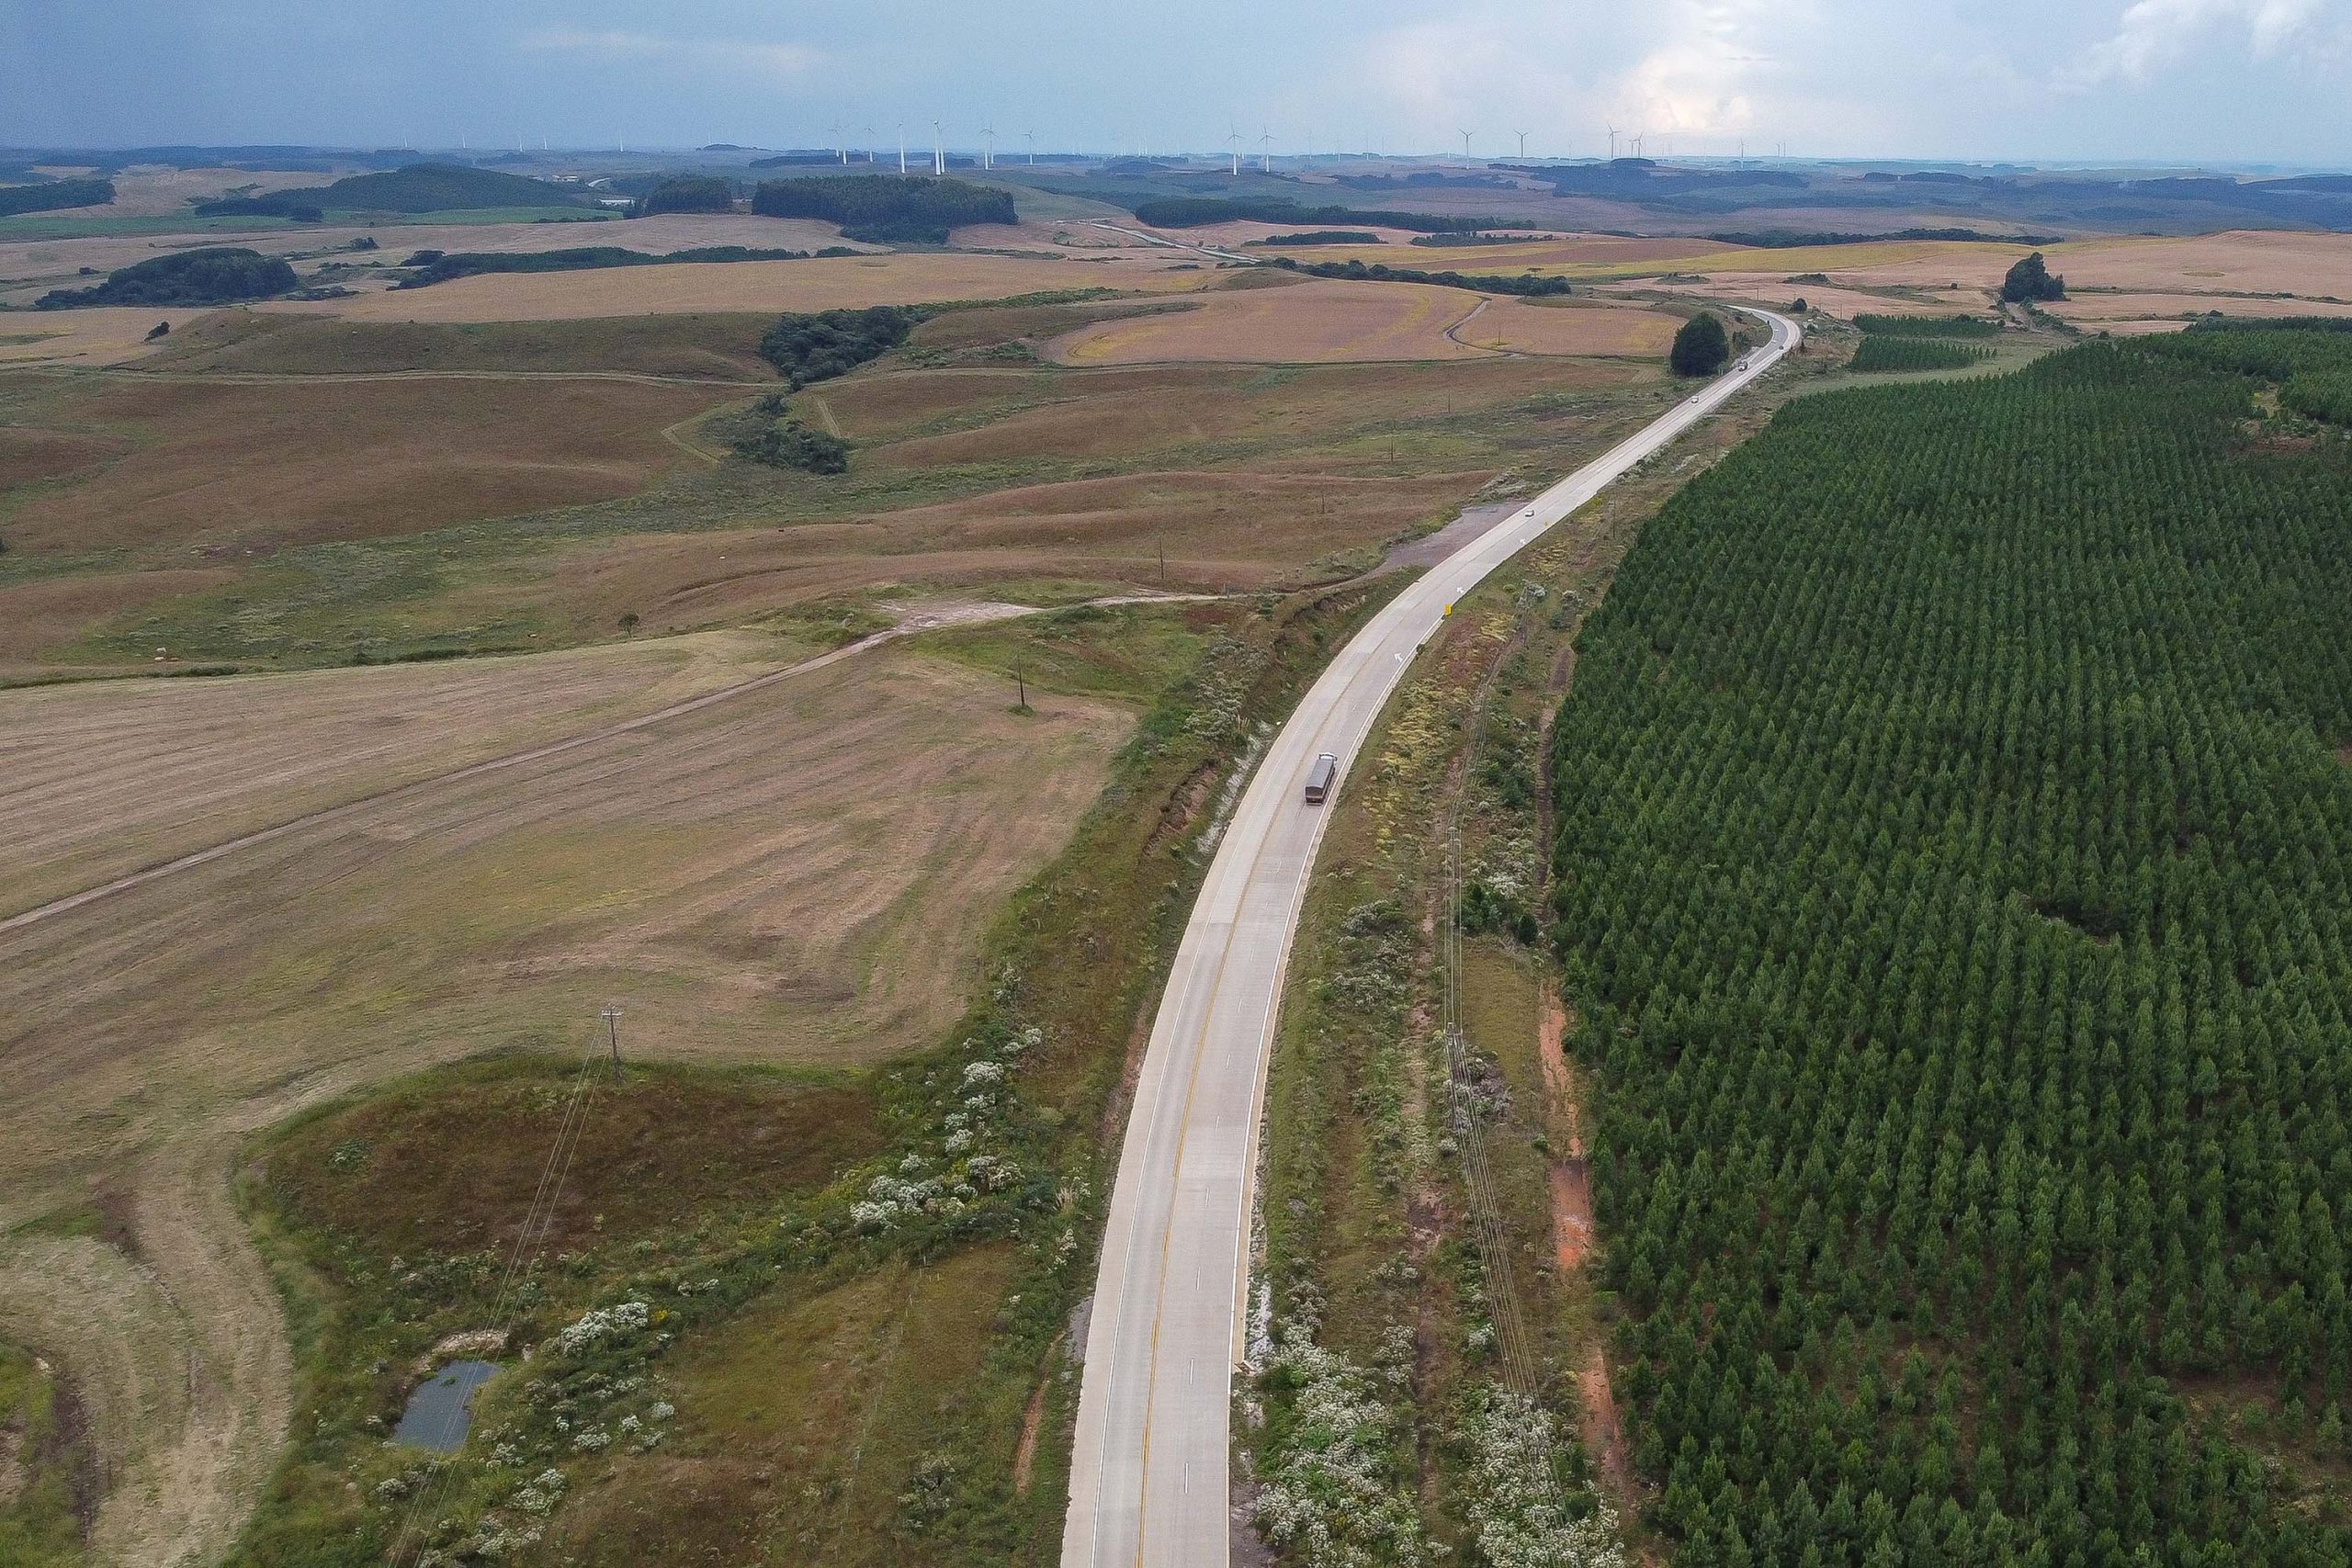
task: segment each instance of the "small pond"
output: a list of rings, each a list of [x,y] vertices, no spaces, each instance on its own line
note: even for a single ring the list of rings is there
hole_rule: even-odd
[[[393,1440],[441,1452],[454,1452],[463,1446],[471,1418],[471,1404],[476,1393],[498,1370],[492,1362],[463,1359],[447,1364],[419,1384],[411,1396],[402,1416],[392,1435]]]

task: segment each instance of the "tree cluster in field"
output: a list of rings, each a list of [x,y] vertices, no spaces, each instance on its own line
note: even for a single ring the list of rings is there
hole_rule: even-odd
[[[794,389],[842,375],[900,345],[925,313],[920,307],[876,306],[860,310],[842,310],[783,315],[762,338],[758,351]]]
[[[0,217],[43,211],[62,210],[109,204],[117,195],[112,181],[98,177],[50,180],[17,186],[0,186]]]
[[[1676,334],[1669,350],[1668,362],[1673,375],[1689,378],[1709,377],[1719,373],[1731,358],[1731,339],[1721,318],[1711,311],[1702,311],[1686,321]]]
[[[1271,247],[1351,244],[1379,244],[1380,236],[1368,231],[1323,229],[1298,232],[1274,234],[1245,242],[1247,245]]]
[[[752,211],[771,217],[816,219],[840,225],[845,238],[874,243],[946,243],[951,229],[974,223],[1012,224],[1017,221],[1012,193],[1001,188],[928,176],[852,175],[799,177],[761,182],[752,195]]]
[[[1472,275],[1452,270],[1433,271],[1361,261],[1302,263],[1289,257],[1275,257],[1270,265],[1322,277],[1419,283],[1521,297],[1566,296],[1572,291],[1566,277],[1529,273],[1514,275]]]
[[[809,427],[787,412],[781,394],[770,394],[759,399],[755,411],[760,423],[733,440],[731,448],[739,457],[772,468],[792,468],[825,476],[846,472],[850,449],[846,443],[829,433]]]
[[[448,164],[419,164],[390,170],[351,175],[322,186],[297,187],[250,199],[280,215],[299,209],[415,212],[544,207],[575,207],[582,205],[580,189],[499,171]]]
[[[283,259],[240,247],[203,247],[150,258],[113,271],[105,282],[86,288],[52,290],[37,300],[37,309],[105,305],[192,305],[229,303],[271,297],[293,289],[298,280],[292,266]]]
[[[404,264],[410,274],[396,287],[420,288],[469,276],[500,273],[546,273],[672,264],[725,264],[757,261],[797,261],[816,255],[846,255],[859,253],[834,246],[817,252],[724,245],[695,248],[669,254],[644,253],[617,246],[571,247],[549,251],[503,253],[445,253],[435,249],[413,252]]]
[[[1286,200],[1255,200],[1204,197],[1174,197],[1141,200],[1131,209],[1139,221],[1156,228],[1186,228],[1238,220],[1250,220],[1295,225],[1368,225],[1430,233],[1467,233],[1490,228],[1532,226],[1507,219],[1453,216],[1329,205],[1312,207]]]
[[[2001,289],[2001,299],[2011,303],[2030,303],[2061,300],[2066,298],[2064,277],[2050,273],[2041,252],[2036,251],[2012,265],[2006,274]]]
[[[721,175],[681,175],[662,180],[650,187],[631,208],[631,217],[644,217],[665,213],[732,213],[734,197],[732,183]]]
[[[229,196],[195,203],[192,209],[196,217],[241,217],[266,218],[315,223],[322,221],[326,213],[314,198],[315,193],[283,191],[253,196]]]
[[[2339,1463],[2352,1371],[2352,776],[2335,752],[2352,739],[2352,497],[2335,453],[2247,446],[2256,385],[2190,334],[2171,344],[2090,342],[2006,377],[1825,394],[1783,407],[1766,432],[1686,487],[1649,525],[1580,642],[1577,682],[1555,724],[1553,923],[1600,1101],[1592,1168],[1607,1280],[1624,1307],[1629,1438],[1681,1565],[2335,1566],[2352,1562],[2344,1520],[2184,1400],[2183,1379],[2266,1405],[2301,1465]]]

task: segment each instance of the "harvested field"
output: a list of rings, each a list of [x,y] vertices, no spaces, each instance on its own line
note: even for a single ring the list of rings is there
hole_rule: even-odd
[[[1801,297],[1810,308],[1848,321],[1860,314],[1917,315],[1991,314],[1995,306],[1986,291],[1973,288],[1955,291],[1937,290],[1931,293],[1878,292],[1758,276],[1733,281],[1711,281],[1673,286],[1675,294],[1783,307]]]
[[[146,336],[160,323],[168,323],[175,333],[209,312],[203,307],[100,307],[0,317],[0,365],[27,364],[111,365],[133,359],[153,351]]]
[[[739,381],[772,381],[775,372],[756,352],[759,340],[775,318],[756,313],[684,314],[510,323],[442,324],[356,321],[239,310],[201,316],[137,367],[142,371],[320,376],[413,372],[485,371],[554,374],[598,372]]]
[[[1455,338],[1477,346],[1522,354],[1571,356],[1625,356],[1658,359],[1665,355],[1682,321],[1679,317],[1628,305],[1552,302],[1505,297],[1491,299],[1475,317],[1455,330]]]
[[[785,666],[814,649],[753,631],[599,646],[546,655],[320,671],[294,679],[274,676],[76,683],[0,693],[0,810],[13,829],[0,865],[0,916],[254,829],[470,761],[650,710]]]
[[[257,384],[175,383],[155,379],[63,384],[44,411],[21,416],[75,429],[116,429],[136,439],[130,451],[94,478],[32,495],[7,515],[11,548],[50,553],[170,543],[235,548],[410,533],[450,524],[630,494],[685,456],[662,432],[734,394],[714,389],[614,381],[456,379]]]
[[[2189,293],[2077,293],[2066,299],[2043,306],[2051,313],[2083,325],[2107,326],[2109,322],[2177,318],[2214,311],[2232,317],[2264,319],[2292,317],[2352,315],[2352,303],[2330,303],[2301,299],[2246,298]]]
[[[1531,268],[1544,273],[1603,269],[1656,269],[1663,264],[1690,264],[1686,270],[1696,270],[1701,263],[1758,253],[1719,242],[1686,237],[1640,238],[1581,234],[1497,244],[1410,245],[1413,235],[1402,231],[1380,231],[1389,243],[1378,247],[1336,245],[1270,250],[1271,254],[1292,255],[1303,261],[1343,261],[1356,259],[1390,265],[1469,273],[1515,274]],[[1356,225],[1336,223],[1306,226],[1347,229]]]
[[[2043,248],[2051,267],[2076,287],[2187,293],[2214,290],[2352,299],[2352,236],[2285,231],[2232,231],[2188,238],[2131,237],[2077,241]],[[1904,259],[1856,257],[1847,265],[1811,263],[1811,267],[1873,283],[1939,285],[1951,279],[1979,288],[1993,288],[2026,246],[1941,245],[1924,256]]]
[[[1033,693],[1035,717],[1011,715],[993,676],[893,650],[865,656],[608,743],[351,815],[0,938],[0,1231],[43,1213],[95,1211],[106,1224],[51,1226],[0,1239],[0,1333],[62,1359],[86,1397],[101,1451],[121,1479],[94,1527],[97,1560],[141,1566],[220,1550],[270,1470],[290,1407],[289,1357],[275,1296],[230,1199],[227,1164],[240,1136],[300,1108],[417,1067],[504,1048],[577,1049],[607,998],[628,1007],[629,1051],[639,1056],[848,1065],[929,1043],[964,1007],[978,936],[1011,888],[1058,849],[1101,785],[1132,709]]]
[[[567,273],[476,276],[423,288],[318,302],[279,302],[260,308],[274,311],[334,315],[349,321],[449,322],[518,321],[676,312],[808,311],[874,305],[1007,298],[1035,292],[1091,288],[1176,292],[1200,287],[1203,272],[1174,269],[1181,258],[1168,254],[1160,265],[1027,258],[980,254],[943,253],[715,265],[653,265]]]
[[[1463,290],[1423,285],[1310,279],[1286,288],[1223,291],[1203,298],[1196,309],[1084,327],[1046,345],[1047,355],[1059,363],[1084,366],[1181,361],[1257,363],[1324,363],[1475,357],[1481,353],[1446,335],[1476,307],[1478,297]]]

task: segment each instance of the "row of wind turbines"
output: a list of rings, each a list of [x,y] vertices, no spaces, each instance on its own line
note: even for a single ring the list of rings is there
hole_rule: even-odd
[[[1610,160],[1619,158],[1621,141],[1631,157],[1642,157],[1646,133],[1638,130],[1624,131],[1612,123],[1606,126]],[[932,175],[944,176],[947,167],[943,122],[933,120]],[[1234,126],[1227,135],[1231,173],[1238,176],[1243,164],[1243,147],[1250,141]],[[845,128],[838,123],[830,128],[835,155],[843,166],[853,164],[854,150],[845,139]],[[1253,141],[1258,152],[1255,160],[1261,172],[1272,173],[1272,129],[1262,127],[1261,135]],[[996,168],[995,142],[998,133],[991,121],[982,129],[981,169]],[[905,121],[896,122],[898,170],[902,176],[910,173]],[[870,165],[880,162],[874,126],[864,127],[865,141],[863,161]],[[1517,138],[1521,161],[1526,160],[1529,130],[1514,130],[1505,133]],[[1035,132],[1023,130],[1027,164],[1035,164]],[[1474,130],[1460,128],[1465,159],[1471,156]],[[1744,140],[1739,150],[1742,160],[1746,157]],[[1784,142],[1779,152],[1785,156]]]

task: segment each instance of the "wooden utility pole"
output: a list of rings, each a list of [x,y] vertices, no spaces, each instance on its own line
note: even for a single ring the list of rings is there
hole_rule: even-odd
[[[1015,671],[1017,694],[1016,712],[1025,712],[1028,707],[1025,696],[1025,678],[1023,668],[1017,664]]]
[[[621,1074],[621,1062],[618,1052],[617,1038],[617,1021],[622,1010],[616,1005],[607,1005],[600,1011],[600,1017],[607,1027],[611,1063],[615,1077],[619,1077]]]

